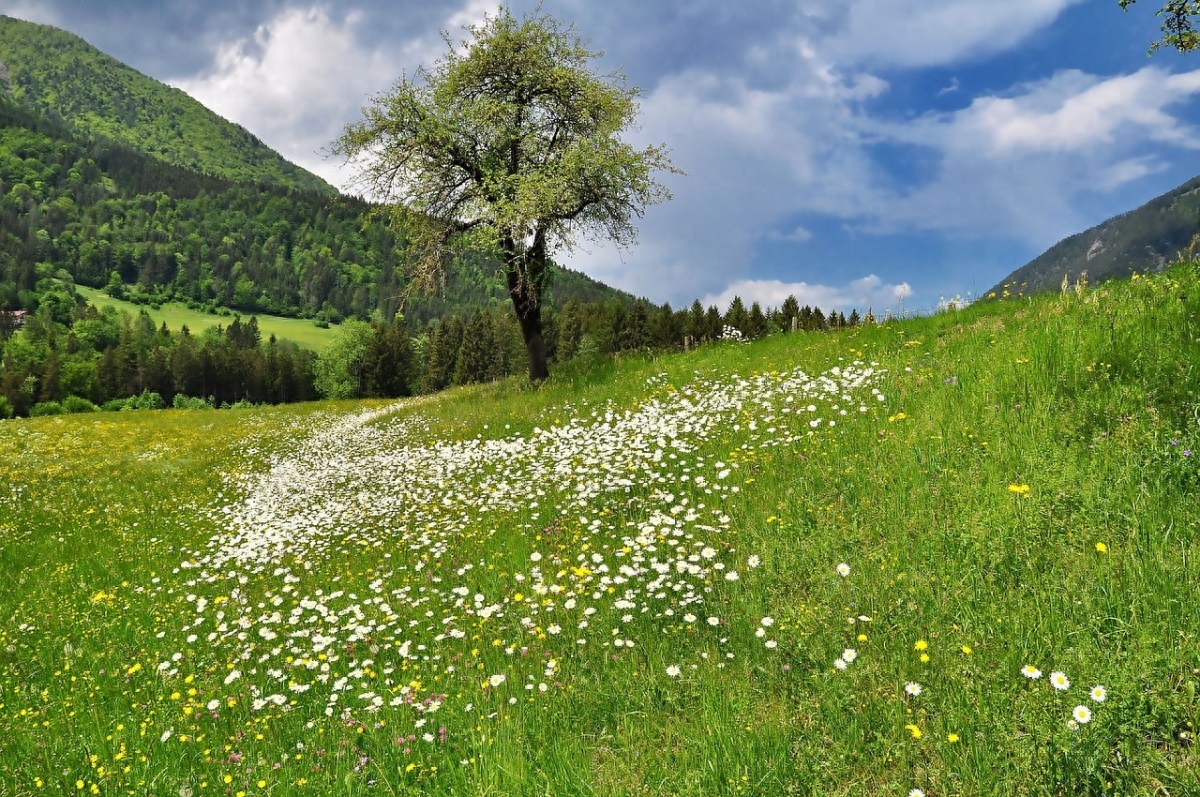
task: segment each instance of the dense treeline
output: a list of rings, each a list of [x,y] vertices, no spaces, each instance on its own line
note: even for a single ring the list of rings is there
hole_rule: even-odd
[[[0,417],[109,409],[237,405],[241,403],[282,403],[316,398],[401,397],[526,373],[526,354],[517,321],[503,304],[480,308],[464,315],[453,314],[413,329],[398,315],[388,323],[349,321],[341,326],[337,339],[318,356],[286,341],[262,340],[256,318],[235,316],[229,324],[197,335],[157,327],[144,309],[138,316],[84,304],[66,273],[49,274],[45,264],[35,269],[37,313],[0,312]],[[566,302],[560,309],[548,308],[545,327],[548,355],[552,364],[631,351],[670,351],[726,339],[756,338],[771,334],[832,329],[859,323],[858,312],[824,314],[789,297],[780,308],[763,311],[757,302],[748,309],[735,297],[725,313],[697,302],[679,311],[642,301]]]
[[[92,306],[80,307],[70,326],[59,323],[47,304],[41,312],[23,317],[19,328],[10,320],[0,323],[2,358],[0,362],[0,417],[105,408],[191,406],[197,401],[210,407],[240,403],[277,403],[315,399],[313,376],[316,355],[287,342],[261,339],[255,319],[244,322],[237,316],[227,328],[216,328],[196,337],[186,330],[173,334],[164,327],[157,328],[145,311],[135,317],[108,308],[98,311]]]
[[[202,308],[228,307],[238,311],[338,321],[345,317],[391,318],[399,307],[407,285],[403,267],[403,245],[382,221],[371,219],[372,206],[361,200],[218,179],[168,165],[105,140],[77,141],[61,127],[10,103],[0,101],[0,309],[32,308],[39,263],[68,272],[78,284],[106,288],[113,294],[145,304],[177,299]],[[490,259],[468,251],[448,265],[445,290],[435,297],[411,296],[404,310],[417,323],[505,299]],[[554,270],[552,297],[598,300],[619,294],[569,269]]]

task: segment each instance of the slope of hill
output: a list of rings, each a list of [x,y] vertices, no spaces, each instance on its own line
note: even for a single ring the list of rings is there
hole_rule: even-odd
[[[210,308],[220,306],[245,312],[303,317],[392,316],[404,294],[403,247],[385,225],[370,218],[372,207],[361,200],[231,181],[172,166],[106,140],[78,140],[61,123],[45,119],[30,110],[0,97],[0,252],[9,256],[0,260],[0,309],[31,306],[22,296],[36,288],[40,264],[67,271],[77,283],[98,288],[109,284],[150,301],[179,300]],[[460,313],[504,298],[504,289],[487,258],[466,253],[449,266],[444,296],[414,296],[405,312],[415,324],[452,312]],[[552,288],[554,301],[630,298],[577,272],[557,269]]]
[[[827,335],[785,336],[674,355],[582,363],[534,389],[517,380],[404,402],[327,403],[229,412],[127,413],[0,423],[0,780],[14,794],[165,793],[243,789],[247,794],[542,795],[1200,795],[1197,756],[1200,498],[1200,328],[1200,270],[1189,267],[1083,292],[998,303]]]
[[[329,196],[335,189],[318,177],[284,159],[243,128],[220,117],[178,89],[171,88],[128,67],[68,32],[0,15],[0,88],[19,102],[54,120],[61,120],[79,135],[100,137],[123,144],[171,164],[236,181],[270,183]]]
[[[1196,177],[1136,209],[1110,219],[1086,231],[1068,237],[1008,276],[988,292],[1000,295],[1005,291],[1031,293],[1057,289],[1065,276],[1075,280],[1085,270],[1092,282],[1128,276],[1135,272],[1157,272],[1187,247],[1200,229],[1200,177]]]

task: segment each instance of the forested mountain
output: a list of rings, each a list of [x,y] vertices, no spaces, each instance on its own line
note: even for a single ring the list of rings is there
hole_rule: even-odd
[[[51,120],[60,120],[80,138],[98,137],[117,142],[170,164],[236,181],[269,183],[324,194],[336,192],[325,181],[283,158],[242,127],[226,121],[183,92],[145,76],[61,29],[0,16],[0,91]]]
[[[1005,291],[1030,293],[1059,289],[1065,276],[1074,281],[1085,271],[1092,282],[1128,276],[1135,272],[1159,272],[1182,251],[1186,250],[1194,237],[1200,232],[1200,177],[1196,177],[1136,209],[1110,219],[1084,232],[1068,237],[1007,277],[989,292],[999,296]]]
[[[370,219],[371,205],[356,199],[225,180],[167,164],[103,139],[78,140],[60,123],[44,119],[10,101],[0,100],[0,309],[32,308],[39,262],[67,272],[77,282],[150,302],[175,298],[198,305],[336,321],[349,316],[394,315],[407,286],[402,266],[402,245],[383,223]],[[468,253],[449,265],[445,293],[432,297],[414,295],[405,310],[411,321],[419,322],[504,300],[503,290],[487,257]],[[559,269],[551,288],[554,300],[604,300],[620,294],[580,274]]]

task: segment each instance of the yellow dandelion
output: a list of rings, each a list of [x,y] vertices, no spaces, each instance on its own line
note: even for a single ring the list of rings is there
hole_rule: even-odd
[[[1031,489],[1029,485],[1023,483],[1019,484],[1011,484],[1007,486],[1008,491],[1020,496],[1027,495]]]
[[[928,642],[923,639],[919,639],[914,645],[914,650],[919,651],[924,651],[928,649]]]
[[[947,741],[952,744],[959,742],[960,738],[958,734],[952,732],[947,735]]]
[[[1103,542],[1097,542],[1095,545],[1095,549],[1097,553],[1104,554],[1108,552],[1108,546]]]
[[[922,732],[918,726],[912,723],[904,725],[905,729],[909,731],[913,739],[920,739],[922,736]]]

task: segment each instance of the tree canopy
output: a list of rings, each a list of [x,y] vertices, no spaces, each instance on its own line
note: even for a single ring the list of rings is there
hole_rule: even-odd
[[[519,19],[503,8],[480,25],[468,27],[466,39],[458,44],[446,35],[447,52],[433,67],[421,67],[413,78],[403,76],[391,91],[373,98],[332,147],[334,153],[360,164],[360,186],[390,203],[393,221],[410,239],[414,282],[427,288],[437,286],[449,250],[459,244],[485,248],[498,256],[527,350],[531,380],[548,376],[540,313],[542,294],[550,253],[569,248],[582,236],[596,236],[627,246],[637,238],[633,222],[650,205],[670,198],[655,173],[675,170],[664,147],[636,148],[621,137],[637,120],[636,92],[619,72],[599,73],[594,64],[602,53],[591,50],[572,28],[539,11]]]
[[[1151,44],[1150,51],[1154,52],[1163,45],[1174,48],[1181,52],[1188,52],[1200,49],[1200,34],[1196,29],[1197,19],[1200,15],[1200,0],[1170,0],[1155,14],[1162,19],[1161,29],[1163,34],[1162,38]],[[1126,10],[1137,2],[1135,0],[1119,0],[1120,6]]]

